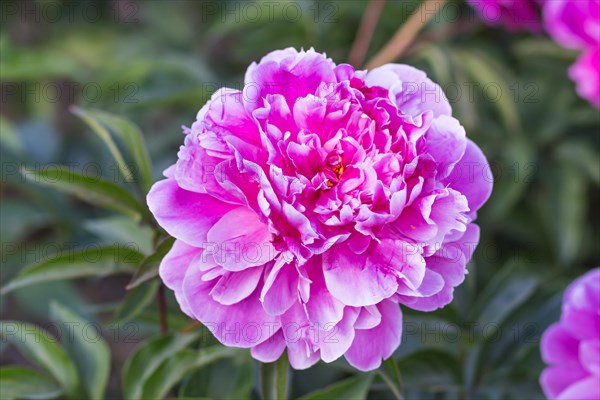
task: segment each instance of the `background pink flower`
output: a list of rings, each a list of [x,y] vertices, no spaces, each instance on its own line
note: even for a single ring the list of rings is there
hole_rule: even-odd
[[[247,69],[244,90],[220,89],[199,112],[196,121],[187,132],[177,163],[165,172],[167,179],[154,184],[146,200],[158,223],[178,241],[159,267],[164,284],[174,290],[183,312],[205,324],[224,345],[251,348],[253,357],[265,362],[275,361],[286,349],[293,368],[307,368],[321,359],[328,363],[344,355],[350,364],[361,370],[374,369],[399,346],[403,324],[399,303],[421,311],[432,311],[451,302],[454,288],[464,280],[465,268],[479,240],[479,228],[471,222],[491,193],[492,179],[486,159],[451,113],[451,107],[442,91],[423,72],[409,66],[392,64],[369,71],[357,71],[348,64],[336,65],[322,53],[289,49],[274,51]]]
[[[568,287],[563,300],[562,315],[560,321],[550,326],[543,335],[541,346],[542,357],[549,366],[545,369],[540,378],[541,385],[547,397],[551,399],[578,400],[590,400],[600,398],[600,267],[589,272],[576,280]]]
[[[583,50],[577,61],[569,70],[569,76],[575,81],[578,94],[600,109],[600,0],[569,1],[565,0],[555,0],[545,2],[544,9],[544,22],[546,30],[556,42],[565,47]]]
[[[488,24],[494,26],[503,26],[510,31],[528,30],[534,33],[542,33],[542,25],[540,15],[540,6],[541,0],[466,0],[478,13],[483,20]]]

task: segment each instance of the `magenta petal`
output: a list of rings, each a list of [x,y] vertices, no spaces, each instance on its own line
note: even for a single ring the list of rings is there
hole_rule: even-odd
[[[600,399],[600,376],[591,376],[587,378],[580,380],[568,387],[557,396],[557,400],[596,400]]]
[[[346,353],[345,357],[350,364],[361,371],[368,371],[378,368],[381,364],[382,360],[389,358],[400,344],[402,333],[402,314],[399,305],[386,299],[377,306],[382,315],[381,323],[377,327],[366,330],[355,330],[355,338],[351,346]]]
[[[174,291],[177,300],[183,312],[189,316],[193,316],[183,293],[183,283],[185,276],[187,270],[195,257],[199,255],[202,250],[198,248],[190,246],[181,241],[176,240],[171,249],[165,256],[161,262],[159,268],[159,275],[166,286]]]
[[[252,294],[240,302],[227,306],[217,303],[210,294],[217,280],[207,281],[202,280],[203,272],[193,268],[189,268],[185,277],[183,285],[184,294],[194,316],[207,327],[220,342],[228,346],[249,348],[255,346],[265,341],[276,332],[280,325],[278,319],[265,313],[259,300],[259,289],[255,290]]]
[[[346,307],[343,318],[336,324],[332,323],[324,325],[318,326],[320,328],[317,334],[318,338],[317,342],[319,345],[321,359],[327,363],[334,361],[343,355],[351,345],[355,336],[354,324],[358,315],[358,310]]]
[[[216,301],[224,305],[231,305],[240,302],[254,292],[263,274],[264,267],[254,267],[237,272],[227,272],[219,278],[217,282],[213,287],[209,294]]]
[[[374,69],[368,72],[365,82],[368,86],[379,86],[389,90],[391,96],[395,101],[402,113],[414,116],[420,115],[424,112],[429,110],[434,112],[434,116],[444,115],[451,116],[451,107],[441,87],[430,80],[424,72],[408,65],[396,64],[387,64]]]
[[[293,264],[287,263],[282,259],[276,261],[273,268],[267,271],[265,283],[262,290],[260,298],[263,304],[264,310],[271,315],[281,315],[290,308],[293,304],[299,300],[298,285],[298,272]]]
[[[579,358],[584,368],[589,372],[595,376],[600,377],[600,338],[582,342],[579,347]]]
[[[545,368],[540,377],[540,384],[544,390],[544,392],[549,399],[556,399],[560,393],[572,384],[586,376],[585,371],[578,367],[574,368],[559,366]]]
[[[336,324],[341,320],[344,314],[344,304],[331,295],[327,288],[321,267],[322,266],[313,258],[303,267],[308,269],[309,278],[312,282],[310,286],[310,296],[305,305],[308,318],[310,322],[318,326],[323,327],[330,324]]]
[[[374,257],[366,253],[359,255],[352,252],[346,245],[342,245],[323,255],[323,268],[326,285],[332,295],[346,305],[355,306],[363,306],[375,304],[390,296],[396,291],[398,284],[394,275],[391,271],[393,265],[402,261],[388,258],[393,257],[402,258],[400,254],[391,253],[386,255],[379,254],[378,245],[374,252],[378,253]]]
[[[150,209],[159,224],[172,236],[190,245],[202,247],[206,244],[207,233],[220,218],[236,206],[224,203],[208,195],[187,191],[179,187],[174,179],[166,179],[154,184],[147,196],[147,202]]]
[[[251,352],[252,356],[259,361],[264,363],[268,363],[277,361],[282,354],[286,347],[286,343],[282,331],[278,330],[275,334],[268,339],[261,343],[251,348]]]
[[[310,367],[319,361],[320,355],[318,350],[313,343],[315,328],[310,327],[306,318],[306,315],[300,303],[296,303],[281,316],[281,326],[282,332],[287,344],[289,361],[291,366],[295,369],[305,369]]]
[[[355,329],[370,329],[375,327],[381,323],[382,316],[377,306],[372,306],[360,307],[360,312],[356,321],[354,325]]]
[[[564,366],[575,363],[577,359],[579,350],[579,342],[572,336],[559,324],[554,324],[545,331],[541,341],[541,352],[543,360],[549,364],[558,364]]]
[[[467,197],[471,217],[486,202],[491,193],[493,185],[493,175],[486,158],[481,150],[469,139],[467,139],[467,146],[464,154],[460,161],[456,164],[449,176],[443,181],[453,189]]]
[[[231,271],[239,271],[251,267],[262,265],[274,258],[276,253],[271,241],[272,238],[267,226],[262,222],[254,211],[245,207],[239,207],[227,213],[208,231],[207,236],[206,252],[212,254],[216,263]]]

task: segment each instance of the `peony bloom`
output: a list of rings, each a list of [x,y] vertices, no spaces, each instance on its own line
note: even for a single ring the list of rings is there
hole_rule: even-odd
[[[540,4],[543,0],[466,0],[472,6],[486,23],[492,26],[497,26],[502,25],[510,31],[514,32],[525,29],[537,34],[542,32],[542,25],[540,17]]]
[[[575,64],[569,70],[569,76],[575,81],[578,94],[600,109],[600,0],[582,0],[578,1],[566,0],[554,0],[545,2],[544,9],[544,21],[546,29],[555,41],[566,48],[582,49],[582,53]]]
[[[583,52],[579,57],[574,65],[571,66],[569,70],[569,75],[572,80],[575,81],[578,95],[587,100],[597,108],[600,108],[600,46],[591,47]]]
[[[541,345],[541,351],[544,361],[549,365],[543,372],[540,378],[541,385],[548,399],[576,400],[595,400],[600,399],[600,267],[587,273],[573,282],[566,290],[563,301],[561,321],[550,326],[543,335]]]
[[[290,364],[297,369],[308,368],[320,359],[328,363],[344,355],[348,362],[360,370],[373,370],[400,345],[402,326],[401,304],[422,311],[436,310],[452,301],[453,289],[463,281],[467,264],[479,239],[479,228],[471,222],[490,194],[492,183],[488,164],[481,150],[465,136],[464,128],[451,115],[451,108],[441,89],[420,71],[405,65],[388,65],[369,71],[357,71],[348,64],[336,65],[322,53],[289,49],[274,51],[247,69],[244,90],[220,89],[199,112],[181,147],[176,164],[165,171],[166,179],[155,184],[148,195],[148,204],[159,224],[177,241],[160,266],[160,277],[174,292],[183,312],[203,323],[224,345],[251,348],[252,357],[264,362],[275,361],[287,348]]]

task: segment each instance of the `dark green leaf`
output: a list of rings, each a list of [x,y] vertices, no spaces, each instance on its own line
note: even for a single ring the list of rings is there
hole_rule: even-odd
[[[191,334],[176,334],[158,337],[148,340],[138,347],[126,362],[123,369],[123,397],[129,399],[142,399],[144,385],[152,375],[161,365],[164,361],[168,359],[175,353],[185,348],[193,342],[199,337],[199,333]]]
[[[300,400],[324,400],[337,399],[360,400],[365,400],[367,397],[371,383],[373,379],[373,374],[366,373],[355,376],[333,384],[326,388],[315,391],[300,398]]]
[[[142,399],[155,399],[164,398],[173,387],[187,375],[212,363],[223,358],[230,357],[240,352],[240,349],[231,348],[218,345],[207,348],[204,348],[197,351],[188,349],[182,349],[176,353],[162,364],[147,380],[144,385]]]
[[[105,247],[95,247],[55,257],[26,267],[10,282],[0,290],[0,294],[3,295],[13,290],[42,282],[85,277],[102,277],[113,274],[133,272],[134,266],[140,262],[142,256],[137,250],[127,246],[107,246]]]
[[[60,325],[63,336],[63,346],[76,365],[79,373],[81,383],[89,399],[103,399],[110,372],[110,351],[108,346],[104,340],[100,337],[89,340],[86,335],[89,322],[81,318],[72,311],[57,303],[51,304],[51,316],[53,321]]]
[[[87,177],[77,173],[68,167],[49,166],[36,170],[22,169],[22,174],[29,180],[34,183],[54,188],[61,191],[74,195],[82,200],[101,207],[105,207],[117,211],[122,212],[137,220],[143,215],[147,214],[145,207],[139,202],[128,192],[119,185],[94,177]]]
[[[141,224],[125,216],[119,215],[115,215],[109,217],[93,219],[84,222],[84,228],[94,234],[101,238],[103,243],[108,244],[119,243],[125,245],[133,243],[137,244],[141,253],[148,255],[152,253],[152,244],[154,233],[153,229],[146,225]]]
[[[76,368],[74,364],[65,352],[57,343],[57,339],[53,337],[50,333],[31,324],[15,321],[0,321],[0,335],[3,341],[8,341],[17,346],[24,355],[33,362],[41,367],[57,381],[68,396],[75,396],[78,391],[78,380]]]
[[[13,366],[9,366],[0,368],[0,398],[3,400],[17,400],[21,399],[32,400],[37,400],[54,399],[58,397],[62,394],[62,390],[54,380],[46,375],[31,369]]]
[[[117,308],[113,317],[113,323],[117,323],[121,321],[130,321],[137,317],[145,308],[151,304],[156,297],[157,291],[161,281],[154,279],[156,280],[147,281],[132,289],[128,292]]]
[[[145,192],[149,189],[152,183],[152,169],[150,159],[142,133],[137,126],[127,119],[104,112],[95,110],[84,110],[80,108],[74,107],[72,111],[85,121],[104,141],[107,145],[124,177],[130,182],[137,181]],[[110,131],[123,142],[134,161],[137,168],[135,172],[127,165],[123,156],[112,136]]]
[[[156,252],[142,261],[130,283],[127,285],[127,289],[132,289],[144,282],[157,276],[158,274],[158,269],[161,262],[164,257],[169,251],[173,245],[175,238],[169,237],[161,242],[158,246]]]

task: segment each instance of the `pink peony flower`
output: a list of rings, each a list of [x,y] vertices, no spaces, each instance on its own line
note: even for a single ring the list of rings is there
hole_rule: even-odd
[[[544,20],[546,29],[555,41],[565,47],[584,50],[575,64],[569,70],[569,76],[575,81],[578,94],[600,109],[600,0],[553,0],[545,2],[544,9]]]
[[[575,64],[570,67],[569,72],[569,76],[576,84],[578,95],[587,100],[597,108],[600,108],[600,46],[590,47],[581,54]]]
[[[540,378],[541,385],[548,399],[576,400],[595,400],[600,398],[600,267],[587,273],[573,282],[567,289],[563,299],[562,314],[560,321],[550,326],[543,335],[541,345],[541,351],[544,361],[549,365],[543,372]]]
[[[525,29],[537,34],[542,32],[542,25],[540,17],[540,3],[544,0],[466,0],[472,6],[486,23],[492,26],[497,26],[501,25],[510,31],[514,32]]]
[[[287,348],[290,364],[297,369],[307,368],[320,360],[331,362],[344,355],[350,364],[361,370],[373,370],[400,345],[402,326],[401,304],[427,312],[451,303],[454,288],[464,280],[466,266],[479,239],[479,228],[471,222],[490,194],[492,183],[488,164],[481,150],[467,138],[442,91],[420,71],[409,66],[392,64],[369,71],[356,71],[351,65],[336,65],[322,53],[289,49],[274,51],[247,69],[244,90],[220,89],[199,112],[181,147],[176,164],[165,171],[166,179],[155,184],[148,195],[148,204],[159,224],[177,241],[160,266],[160,277],[174,292],[183,312],[203,323],[224,345],[250,348],[253,356],[264,363],[276,360]]]
[[[565,47],[578,49],[590,46],[598,46],[600,42],[600,0],[550,0],[544,2],[543,12],[544,24],[547,31],[556,42]]]

